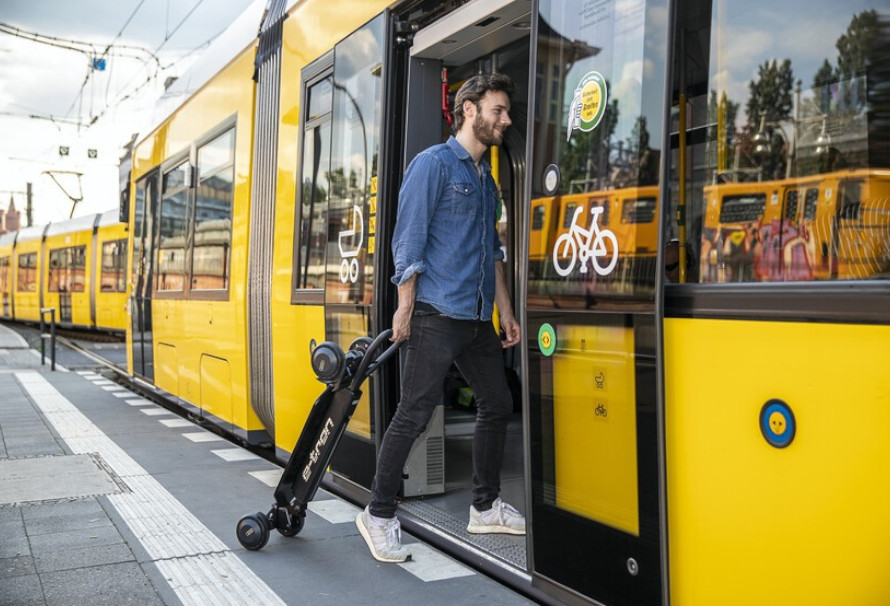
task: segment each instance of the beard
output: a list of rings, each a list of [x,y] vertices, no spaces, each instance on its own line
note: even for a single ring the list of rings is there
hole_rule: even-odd
[[[487,146],[500,145],[503,139],[503,132],[495,128],[494,124],[487,122],[483,117],[480,110],[475,117],[472,124],[473,132],[479,142]]]

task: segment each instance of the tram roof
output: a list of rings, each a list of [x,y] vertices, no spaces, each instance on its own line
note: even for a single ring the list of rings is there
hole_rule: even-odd
[[[167,119],[187,100],[196,92],[206,84],[219,72],[239,53],[249,46],[257,37],[267,0],[255,0],[235,21],[218,36],[192,65],[170,85],[160,99],[149,127],[140,134],[140,139],[157,129]]]

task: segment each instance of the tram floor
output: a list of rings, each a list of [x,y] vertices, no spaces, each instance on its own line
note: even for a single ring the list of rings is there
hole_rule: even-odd
[[[446,490],[442,494],[409,499],[402,503],[402,508],[420,520],[454,536],[459,540],[524,570],[526,566],[525,537],[505,535],[472,535],[466,531],[472,495],[471,489],[472,467],[472,431],[445,439],[445,466]],[[506,445],[501,472],[501,498],[525,514],[526,489],[523,470],[524,463],[521,413],[515,413],[508,424]],[[456,417],[450,415],[452,422]]]

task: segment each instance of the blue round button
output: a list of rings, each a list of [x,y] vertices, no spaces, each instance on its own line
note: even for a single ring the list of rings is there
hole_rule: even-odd
[[[777,448],[787,447],[794,439],[796,431],[796,423],[793,413],[788,405],[781,400],[771,399],[765,403],[760,412],[760,428],[764,437],[769,444]]]

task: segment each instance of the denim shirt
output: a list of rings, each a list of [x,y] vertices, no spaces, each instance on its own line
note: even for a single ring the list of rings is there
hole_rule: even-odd
[[[399,194],[398,212],[392,244],[395,272],[391,282],[400,285],[417,273],[416,300],[428,303],[445,315],[453,318],[487,320],[491,319],[495,290],[495,262],[504,259],[496,227],[496,209],[499,202],[497,190],[487,162],[480,162],[481,176],[470,155],[453,136],[446,143],[432,146],[415,157],[407,169]]]

